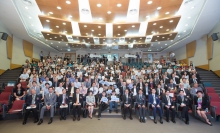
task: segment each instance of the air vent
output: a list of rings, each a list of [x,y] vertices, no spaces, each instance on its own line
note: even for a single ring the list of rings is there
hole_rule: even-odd
[[[34,4],[29,0],[23,0],[23,2],[24,4],[30,6]]]
[[[94,38],[93,37],[94,41],[98,41],[100,39],[98,38]]]
[[[74,39],[72,37],[68,37],[68,39]]]
[[[119,40],[120,42],[124,42],[125,40],[125,38],[119,38]]]
[[[137,9],[131,9],[129,12],[129,14],[133,15],[137,14],[138,10],[137,12]]]
[[[145,39],[149,40],[152,38],[148,37]]]
[[[91,12],[89,10],[84,8],[85,9],[83,9],[80,11],[84,14],[89,14]]]

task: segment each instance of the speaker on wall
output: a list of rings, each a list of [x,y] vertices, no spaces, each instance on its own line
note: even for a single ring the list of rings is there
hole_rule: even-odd
[[[8,36],[8,34],[7,33],[3,33],[1,39],[6,41]]]
[[[217,33],[213,33],[211,36],[213,41],[219,40],[218,39]]]

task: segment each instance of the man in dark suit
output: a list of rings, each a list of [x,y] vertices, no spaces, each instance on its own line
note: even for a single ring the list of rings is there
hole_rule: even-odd
[[[132,105],[136,100],[136,96],[138,95],[139,91],[139,90],[134,83],[132,90],[131,88],[130,92],[131,91],[130,93],[132,97],[133,101],[132,99]]]
[[[152,94],[149,95],[148,100],[150,109],[152,109],[153,110],[154,120],[155,125],[157,123],[156,118],[156,110],[158,110],[160,117],[160,123],[163,124],[162,116],[163,118],[162,113],[162,111],[160,105],[160,100],[158,95],[156,95],[156,90],[154,89],[152,89]]]
[[[58,82],[57,78],[55,78],[53,84],[52,82],[52,87],[55,88],[59,86],[59,82]]]
[[[66,120],[66,114],[69,102],[69,97],[66,93],[66,89],[63,89],[62,92],[61,96],[60,94],[58,98],[58,103],[60,107],[60,120],[63,120],[61,119]]]
[[[187,97],[185,96],[184,95],[184,91],[182,90],[180,90],[179,95],[177,98],[177,102],[180,106],[179,105],[179,110],[183,112],[181,112],[182,118],[185,118],[185,123],[188,124],[189,124],[189,120],[188,109],[188,103],[189,101]]]
[[[172,74],[171,80],[172,79],[174,84],[179,85],[180,81],[181,80],[174,75],[176,74]]]
[[[125,90],[129,88],[127,87],[126,86],[126,82],[123,82],[121,87],[119,87],[120,93],[120,98],[122,101],[122,97],[125,93]]]
[[[171,120],[173,123],[177,123],[175,121],[175,113],[176,113],[174,104],[175,104],[173,100],[172,99],[169,94],[170,94],[168,89],[167,91],[166,89],[166,95],[163,96],[162,101],[165,105],[164,104],[164,108],[166,113],[166,121],[169,122],[169,120],[170,110],[172,113]]]
[[[125,121],[126,118],[126,114],[128,110],[129,112],[131,121],[133,119],[132,116],[132,98],[129,94],[129,90],[127,88],[125,91],[125,96],[124,94],[122,98],[123,104],[122,102],[123,110],[123,114],[124,114],[123,118]]]
[[[150,88],[151,89],[156,87],[155,83],[154,83],[152,78],[150,78],[150,80],[148,84],[148,88]]]
[[[166,83],[166,86],[169,82],[169,78],[165,75],[164,74],[162,79],[165,85]]]
[[[32,89],[31,91],[31,95],[27,95],[27,97],[25,101],[27,109],[26,107],[26,111],[24,116],[23,125],[25,125],[27,121],[27,119],[30,113],[30,111],[32,111],[34,118],[34,123],[37,123],[38,121],[38,114],[37,110],[40,102],[41,102],[41,96],[36,94],[36,90]]]
[[[201,83],[199,79],[195,77],[197,76],[196,75],[192,75],[192,77],[189,81],[190,85],[194,84],[195,83],[201,84],[199,83]]]
[[[136,97],[136,101],[138,109],[140,119],[140,123],[141,122],[145,123],[146,121],[145,122],[146,112],[146,107],[145,109],[146,105],[145,107],[146,103],[146,98],[143,94],[142,90],[139,90],[139,92],[137,96]]]
[[[78,82],[84,82],[84,77],[83,79],[82,75],[79,75]]]
[[[137,84],[137,88],[139,89],[143,89],[142,90],[145,88],[145,84],[143,83],[143,79],[140,79],[139,83]]]
[[[76,91],[77,92],[73,94],[72,103],[73,101],[73,121],[77,120],[76,119],[76,112],[77,110],[77,115],[78,115],[77,119],[79,122],[80,118],[81,110],[81,106],[83,103],[83,98],[82,94],[79,94],[80,90],[79,92],[79,88],[77,88]]]

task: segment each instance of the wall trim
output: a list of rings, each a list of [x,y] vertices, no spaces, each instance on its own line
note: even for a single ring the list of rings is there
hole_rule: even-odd
[[[10,68],[11,70],[14,69],[22,67],[22,65],[14,64],[10,64]]]
[[[202,69],[210,71],[209,70],[209,64],[205,64],[205,65],[196,66],[196,67]]]
[[[220,70],[215,70],[217,71],[213,71],[219,78],[220,76]]]
[[[6,70],[0,69],[0,75],[1,75],[6,71],[8,70]]]

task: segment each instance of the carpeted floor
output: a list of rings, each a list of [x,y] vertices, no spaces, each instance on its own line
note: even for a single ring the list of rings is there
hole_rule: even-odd
[[[37,126],[39,125],[33,123],[31,118],[26,125],[22,125],[22,121],[21,119],[13,120],[8,120],[0,121],[0,132],[3,133],[46,133],[44,132],[51,133],[77,133],[75,132],[84,133],[89,133],[87,132],[94,133],[209,133],[207,132],[214,133],[220,133],[220,122],[212,122],[213,126],[206,125],[206,124],[200,121],[193,118],[190,119],[190,123],[189,125],[185,125],[185,123],[178,119],[176,119],[176,124],[171,123],[173,122],[168,123],[164,121],[164,124],[159,124],[161,123],[154,124],[153,121],[148,119],[146,123],[141,123],[135,118],[132,120],[128,119],[124,120],[121,118],[103,118],[100,120],[94,117],[93,119],[86,118],[82,118],[80,119],[82,120],[73,122],[71,117],[68,117],[66,121],[60,121],[58,116],[54,118],[54,122],[50,125],[46,124],[49,120],[49,118],[45,116],[44,123],[41,124],[43,125]]]

